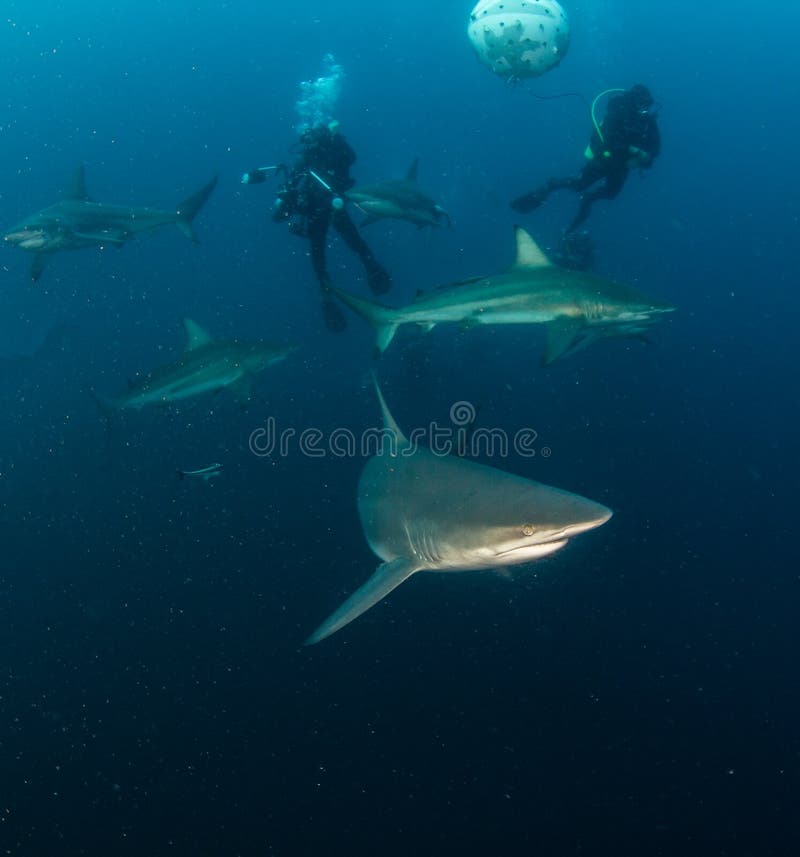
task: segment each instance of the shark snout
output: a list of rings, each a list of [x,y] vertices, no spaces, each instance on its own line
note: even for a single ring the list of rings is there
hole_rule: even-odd
[[[565,529],[563,534],[567,537],[571,537],[579,534],[599,527],[605,524],[612,516],[614,512],[601,504],[592,503],[591,508],[586,510],[579,520],[568,525]]]
[[[534,560],[555,553],[567,544],[570,539],[584,532],[600,527],[612,517],[612,511],[603,505],[573,495],[562,507],[553,509],[554,514],[549,521],[536,522],[535,518],[531,518],[531,523],[523,526],[520,531],[515,528],[503,532],[500,538],[496,539],[489,553],[491,557],[491,564],[511,564]]]
[[[26,250],[35,250],[44,247],[47,243],[47,238],[45,234],[42,230],[21,229],[10,231],[3,236],[5,241]]]
[[[561,525],[552,525],[548,528],[543,528],[541,541],[545,543],[562,541],[604,525],[613,515],[613,511],[601,504],[580,497],[580,503],[570,503],[570,507],[564,510]]]

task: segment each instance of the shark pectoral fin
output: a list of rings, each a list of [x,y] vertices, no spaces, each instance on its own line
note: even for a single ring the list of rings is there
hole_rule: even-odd
[[[34,257],[31,266],[30,275],[33,282],[38,281],[42,274],[47,264],[49,258],[47,254],[41,253],[34,254]]]
[[[199,243],[192,224],[191,222],[180,219],[176,220],[176,225],[181,233],[188,239],[194,243]]]
[[[399,558],[390,562],[381,564],[371,578],[355,592],[306,639],[305,644],[310,645],[317,643],[336,632],[372,607],[419,569],[419,565],[406,558]]]
[[[583,326],[581,322],[569,319],[553,322],[547,325],[547,339],[543,362],[547,365],[577,349],[581,343],[581,330]]]
[[[436,204],[434,207],[435,216],[438,224],[438,220],[445,220],[446,224],[448,228],[452,228],[452,220],[450,216],[446,210],[440,205]]]
[[[393,323],[387,323],[376,326],[376,346],[381,353],[385,351],[393,339],[399,326]]]

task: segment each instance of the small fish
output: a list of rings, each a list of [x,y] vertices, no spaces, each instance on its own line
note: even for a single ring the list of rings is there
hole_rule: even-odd
[[[205,481],[221,475],[223,465],[220,463],[213,463],[205,467],[193,470],[178,470],[179,480],[183,480],[187,477],[198,478]]]

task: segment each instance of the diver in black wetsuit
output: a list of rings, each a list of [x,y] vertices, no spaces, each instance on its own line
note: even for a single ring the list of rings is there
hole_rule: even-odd
[[[350,249],[357,254],[364,266],[369,287],[374,294],[381,294],[391,289],[391,279],[388,273],[376,259],[344,207],[342,196],[354,183],[348,172],[356,159],[355,153],[338,129],[338,122],[307,129],[300,138],[301,153],[288,175],[284,187],[279,191],[273,214],[274,221],[288,221],[291,232],[309,238],[312,265],[322,291],[322,308],[325,322],[329,329],[339,331],[346,327],[346,318],[331,294],[332,282],[327,271],[325,253],[328,228],[332,224]]]
[[[580,207],[567,232],[572,232],[588,218],[593,204],[597,199],[612,199],[620,192],[632,168],[649,168],[660,151],[660,136],[656,118],[649,110],[654,101],[646,86],[639,84],[610,99],[604,120],[595,130],[585,152],[587,162],[580,174],[572,177],[551,179],[543,186],[512,201],[511,208],[524,214],[539,207],[553,190],[568,189],[582,194]],[[603,184],[593,191],[585,192],[593,185],[602,180]]]

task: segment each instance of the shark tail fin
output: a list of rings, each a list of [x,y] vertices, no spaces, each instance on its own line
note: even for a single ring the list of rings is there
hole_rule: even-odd
[[[176,223],[178,227],[185,236],[194,241],[197,240],[192,227],[192,222],[196,216],[205,204],[216,186],[218,180],[218,176],[216,176],[199,191],[182,201],[179,205],[176,212]]]
[[[105,428],[106,440],[111,441],[114,431],[114,415],[116,410],[114,402],[97,394],[93,388],[87,388],[87,391],[93,400],[103,421]]]
[[[419,566],[407,559],[401,557],[390,562],[381,564],[369,580],[357,590],[308,637],[304,644],[311,645],[319,642],[344,627],[381,600],[415,572],[419,570]]]
[[[109,400],[97,394],[93,388],[88,388],[88,392],[95,403],[101,416],[106,420],[110,420],[114,410],[113,403]]]
[[[383,352],[392,341],[400,323],[398,311],[376,302],[350,294],[337,288],[332,288],[333,293],[347,306],[371,324],[375,331],[376,337],[376,345],[379,351]]]

